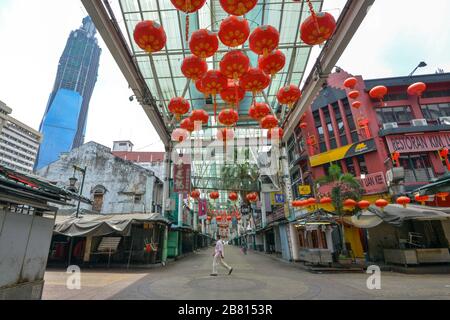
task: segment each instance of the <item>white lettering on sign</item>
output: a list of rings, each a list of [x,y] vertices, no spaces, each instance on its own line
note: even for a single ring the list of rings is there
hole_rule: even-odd
[[[438,133],[428,133],[417,135],[407,135],[386,136],[387,142],[390,152],[408,153],[409,152],[418,152],[437,151],[445,147],[450,148],[450,132],[442,132]]]

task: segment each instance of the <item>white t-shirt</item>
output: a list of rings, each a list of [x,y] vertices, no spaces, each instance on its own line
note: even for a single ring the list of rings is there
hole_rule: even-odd
[[[223,242],[222,240],[218,240],[216,244],[215,251],[216,256],[218,254],[224,255],[224,247]]]

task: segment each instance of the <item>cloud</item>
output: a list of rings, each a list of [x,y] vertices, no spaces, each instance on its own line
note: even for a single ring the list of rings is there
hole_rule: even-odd
[[[14,117],[36,129],[39,127],[55,78],[59,59],[62,53],[71,30],[77,29],[81,24],[82,18],[87,15],[80,1],[41,0],[37,1],[19,0],[5,2],[2,0],[0,6],[0,41],[2,45],[0,51],[0,99],[12,108]],[[146,150],[163,151],[163,146],[146,115],[137,102],[130,103],[129,98],[132,94],[125,79],[100,36],[98,36],[102,51],[98,81],[91,100],[88,120],[86,141],[95,141],[110,147],[113,140],[132,140],[138,149]]]

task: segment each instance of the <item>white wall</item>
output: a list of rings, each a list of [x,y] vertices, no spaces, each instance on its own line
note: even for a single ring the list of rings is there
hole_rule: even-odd
[[[47,261],[54,223],[53,219],[8,212],[0,210],[0,287],[10,286],[18,283],[31,282],[43,280]]]

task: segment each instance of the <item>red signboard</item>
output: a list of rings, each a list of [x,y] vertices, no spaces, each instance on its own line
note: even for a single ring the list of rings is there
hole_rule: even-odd
[[[189,164],[175,164],[174,167],[174,192],[177,193],[186,193],[190,192],[191,182],[191,165]]]
[[[450,148],[450,132],[437,132],[435,133],[429,133],[406,135],[399,135],[387,136],[386,138],[389,149],[391,153],[396,152],[403,153],[424,152],[437,151],[445,147]]]
[[[367,195],[373,194],[382,193],[387,191],[387,186],[384,174],[382,171],[377,173],[371,174],[366,175],[364,179],[358,178],[364,190],[364,194]],[[330,194],[332,189],[336,185],[333,183],[321,186],[318,190],[320,194]]]

